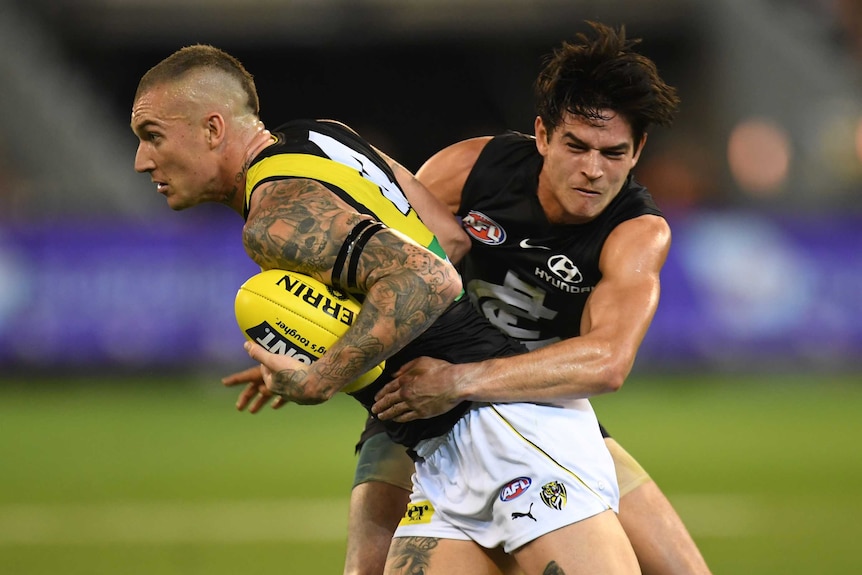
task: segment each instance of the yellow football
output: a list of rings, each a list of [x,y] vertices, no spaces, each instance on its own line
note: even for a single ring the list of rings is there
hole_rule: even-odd
[[[260,345],[271,352],[290,356],[308,365],[318,359],[341,337],[354,322],[361,305],[355,298],[306,275],[280,270],[268,270],[252,276],[238,290],[235,301],[235,315],[240,329],[247,339]],[[357,391],[372,382],[383,372],[384,362],[368,371],[340,391],[346,392]]]

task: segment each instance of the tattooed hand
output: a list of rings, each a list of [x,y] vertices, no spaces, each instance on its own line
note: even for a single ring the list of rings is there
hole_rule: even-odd
[[[446,261],[397,231],[383,227],[350,253],[354,260],[350,274],[338,273],[341,281],[353,274],[353,289],[365,295],[361,310],[351,328],[310,367],[280,358],[267,360],[271,371],[266,379],[267,390],[289,401],[308,404],[325,401],[357,377],[398,351],[429,327],[459,295],[462,286],[456,270]],[[243,235],[246,251],[262,269],[280,269],[301,272],[331,285],[333,268],[343,246],[354,246],[346,240],[357,224],[369,216],[360,214],[325,186],[313,180],[295,178],[264,183],[255,190]],[[263,358],[271,356],[260,349]]]
[[[285,401],[306,405],[318,404],[327,400],[333,393],[322,392],[312,385],[308,376],[308,366],[288,356],[271,353],[259,345],[251,342],[247,342],[243,345],[250,357],[261,364],[260,370],[266,389],[270,394],[279,396]]]

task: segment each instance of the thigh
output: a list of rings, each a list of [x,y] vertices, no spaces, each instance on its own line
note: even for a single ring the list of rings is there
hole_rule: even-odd
[[[403,515],[409,499],[410,492],[393,485],[376,481],[368,481],[354,487],[351,494],[345,568],[343,572],[347,575],[379,575],[382,571],[395,529]]]
[[[709,575],[710,571],[696,544],[670,502],[653,481],[648,481],[621,498],[619,518],[636,552],[644,574],[681,575]]]
[[[565,573],[567,575],[592,575],[610,573],[618,575],[639,574],[640,572],[636,556],[615,514],[609,510],[552,532],[548,533],[516,550],[512,553],[525,575]]]
[[[371,429],[367,428],[358,447],[358,459],[355,471],[353,486],[372,481],[386,483],[409,491],[413,488],[411,478],[414,471],[414,464],[408,455],[405,447],[394,442],[383,432],[381,427]]]
[[[472,541],[434,538],[430,537],[400,537],[393,539],[386,562],[385,575],[414,575],[418,573],[425,575],[500,575],[500,570],[489,552]]]
[[[614,463],[621,496],[624,496],[644,484],[651,481],[649,474],[645,470],[631,454],[624,449],[618,442],[609,436],[605,436],[605,443],[613,459]]]
[[[397,445],[384,434],[366,436],[361,444],[350,502],[345,570],[346,575],[378,575],[382,572],[392,536],[407,507],[411,489],[411,477],[414,467],[403,446]]]

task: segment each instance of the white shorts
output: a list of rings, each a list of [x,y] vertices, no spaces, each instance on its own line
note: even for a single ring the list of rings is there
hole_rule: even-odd
[[[547,533],[610,509],[618,511],[619,491],[613,462],[603,439],[592,407],[587,400],[578,400],[563,407],[522,403],[506,404],[480,404],[468,412],[447,435],[420,442],[416,449],[418,455],[410,503],[394,537],[429,537],[475,541],[486,549],[501,546],[509,552]]]

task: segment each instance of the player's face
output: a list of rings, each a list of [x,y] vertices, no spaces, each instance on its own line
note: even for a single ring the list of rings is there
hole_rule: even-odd
[[[171,209],[180,210],[208,201],[215,201],[218,196],[218,170],[217,159],[209,143],[209,134],[206,117],[196,112],[194,104],[183,97],[181,91],[165,86],[158,86],[141,94],[132,107],[131,127],[139,139],[134,166],[136,171],[149,174],[159,193],[164,194]]]
[[[565,115],[561,124],[550,135],[540,118],[536,119],[536,140],[539,151],[544,158],[544,164],[540,175],[538,192],[540,200],[549,220],[554,223],[583,223],[596,218],[619,193],[630,171],[638,161],[643,142],[635,149],[631,127],[627,121],[609,110],[603,110],[606,120],[591,121],[569,114]]]

